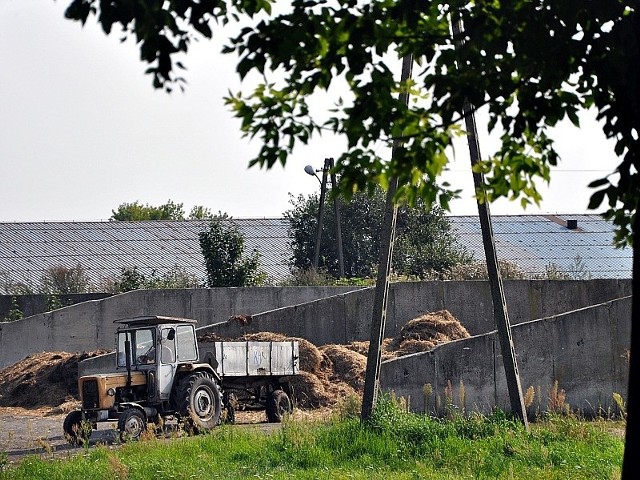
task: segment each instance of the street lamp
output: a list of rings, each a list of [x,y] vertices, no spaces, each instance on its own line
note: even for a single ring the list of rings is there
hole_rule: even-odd
[[[322,182],[318,176],[317,175],[316,171],[311,165],[307,165],[306,167],[305,165],[304,171],[309,175],[314,176],[322,185]]]
[[[313,264],[314,271],[318,269],[320,247],[324,212],[324,205],[326,193],[327,182],[327,178],[330,171],[334,166],[334,158],[326,158],[322,169],[315,170],[311,165],[305,166],[304,171],[308,174],[317,178],[320,183],[321,187],[320,201],[318,210],[316,238],[314,253]],[[337,189],[334,193],[334,210],[336,221],[337,244],[339,265],[339,272],[340,278],[344,277],[344,267],[342,241],[341,224]],[[332,190],[336,189],[337,186],[335,173],[331,173]],[[320,170],[323,172],[321,181],[317,174]]]

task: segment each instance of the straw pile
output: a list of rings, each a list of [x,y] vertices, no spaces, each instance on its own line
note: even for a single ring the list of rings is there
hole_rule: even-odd
[[[360,395],[363,391],[369,341],[354,341],[347,345],[326,345],[318,347],[305,339],[268,332],[258,332],[231,339],[219,337],[211,333],[198,338],[200,342],[207,342],[227,340],[246,341],[299,341],[299,365],[301,372],[292,382],[296,403],[303,408],[315,408],[331,406],[340,399],[352,395]],[[16,364],[0,370],[0,406],[35,408],[43,406],[58,406],[78,396],[77,383],[78,361],[107,352],[102,350],[88,353],[45,352],[29,356]],[[402,328],[399,337],[384,339],[382,346],[382,360],[430,350],[438,345],[449,341],[468,337],[469,333],[452,314],[445,310],[426,314],[411,320]],[[249,316],[234,316],[232,321],[247,324],[251,321]]]

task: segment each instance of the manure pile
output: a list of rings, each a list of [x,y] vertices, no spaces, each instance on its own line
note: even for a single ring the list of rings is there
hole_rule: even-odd
[[[369,341],[359,341],[344,345],[326,345],[318,347],[307,340],[269,332],[259,332],[235,338],[221,338],[212,333],[199,337],[200,343],[224,340],[247,341],[299,341],[300,373],[293,382],[295,400],[300,408],[310,409],[330,406],[349,395],[361,395],[363,390]],[[78,399],[77,378],[79,361],[108,352],[107,349],[88,353],[45,352],[32,355],[13,365],[0,370],[0,407],[38,408],[45,406],[56,407]],[[439,344],[470,336],[465,328],[447,310],[426,314],[411,320],[402,328],[399,336],[393,339],[384,339],[382,347],[382,359],[386,360],[400,356],[429,350]],[[246,316],[233,316],[237,320],[242,319],[243,323],[249,324],[251,320]]]
[[[0,407],[8,407],[38,408],[47,406],[56,407],[73,400],[78,397],[78,364],[81,360],[110,352],[107,350],[100,350],[92,352],[75,353],[59,352],[43,352],[27,356],[22,361],[0,370]]]

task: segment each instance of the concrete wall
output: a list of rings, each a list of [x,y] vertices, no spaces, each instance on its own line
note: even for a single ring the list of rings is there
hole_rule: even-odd
[[[558,381],[558,389],[565,391],[566,401],[573,408],[591,415],[601,409],[615,408],[613,393],[620,393],[626,400],[631,320],[631,296],[598,305],[516,325],[512,331],[523,391],[533,386],[536,395],[529,413],[546,410],[554,382]],[[496,331],[442,345],[429,352],[416,354],[384,362],[381,367],[381,384],[384,389],[409,399],[411,410],[423,412],[442,413],[448,396],[456,407],[487,413],[495,406],[510,411],[508,393],[497,335]],[[430,385],[434,393],[425,396],[425,385]]]
[[[12,307],[12,302],[15,301],[23,317],[27,317],[48,311],[52,296],[62,305],[67,306],[92,300],[102,299],[111,296],[111,294],[105,293],[87,293],[85,294],[45,295],[40,294],[28,295],[0,295],[0,320],[7,317]]]
[[[203,333],[213,332],[223,337],[235,337],[243,334],[264,331],[276,332],[307,339],[318,346],[326,344],[344,344],[353,341],[369,340],[374,291],[370,288],[318,300],[302,305],[295,305],[254,315],[250,326],[224,322],[199,330]],[[489,283],[484,281],[449,281],[445,282],[412,282],[390,284],[385,337],[396,337],[406,322],[425,313],[447,309],[463,324],[473,336],[491,331],[495,328]],[[505,281],[505,290],[511,325],[562,313],[631,294],[631,282],[618,280],[566,281],[522,281]]]
[[[88,351],[104,348],[113,348],[114,334],[114,320],[139,315],[167,315],[197,319],[200,326],[215,325],[209,329],[223,336],[234,336],[245,331],[272,331],[305,338],[317,345],[369,339],[374,290],[349,287],[256,287],[177,290],[150,290],[130,292],[101,300],[84,303],[9,323],[0,323],[0,367],[14,363],[31,353],[42,351]],[[472,335],[488,332],[494,328],[489,284],[485,281],[460,281],[456,282],[412,282],[392,284],[389,292],[386,337],[394,337],[408,320],[428,312],[447,309],[462,322]],[[505,281],[505,292],[512,325],[621,297],[631,293],[631,281],[625,280],[556,281]],[[253,315],[253,323],[243,330],[226,322],[233,314]]]
[[[203,325],[226,321],[232,314],[252,314],[288,305],[300,304],[339,293],[354,290],[354,287],[258,287],[253,288],[226,288],[171,290],[138,290],[100,300],[91,301],[7,323],[0,323],[0,368],[15,363],[31,353],[46,351],[89,351],[106,348],[113,349],[115,330],[114,320],[141,315],[162,315],[193,318]]]

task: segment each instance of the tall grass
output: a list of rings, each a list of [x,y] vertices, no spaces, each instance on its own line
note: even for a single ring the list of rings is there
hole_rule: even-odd
[[[317,423],[286,421],[278,432],[270,434],[237,426],[222,426],[209,435],[168,441],[155,439],[125,445],[116,449],[104,446],[61,459],[47,460],[31,457],[14,467],[6,467],[0,474],[0,479],[154,479],[356,479],[464,479],[468,478],[577,479],[619,479],[624,440],[610,432],[617,425],[610,422],[585,422],[565,416],[552,416],[527,431],[501,411],[488,416],[459,417],[443,420],[407,413],[388,397],[378,402],[370,423],[363,424],[356,418],[339,418]]]

